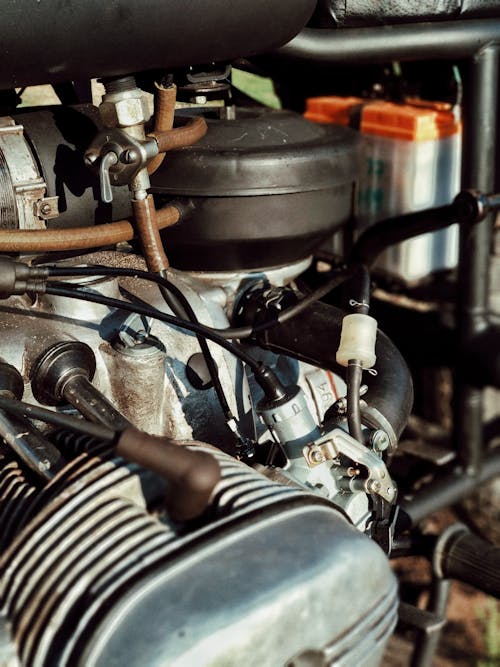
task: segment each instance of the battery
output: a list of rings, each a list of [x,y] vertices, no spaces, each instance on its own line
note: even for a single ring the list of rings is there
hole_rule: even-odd
[[[460,188],[462,127],[458,113],[447,103],[407,100],[404,104],[351,97],[326,96],[308,99],[305,117],[317,122],[342,124],[357,128],[364,136],[365,165],[359,179],[358,214],[356,220],[355,236],[378,221],[407,213],[450,203]],[[382,254],[376,265],[376,270],[410,285],[420,283],[436,273],[453,269],[457,265],[459,232],[456,225],[443,230],[419,236],[391,247]]]

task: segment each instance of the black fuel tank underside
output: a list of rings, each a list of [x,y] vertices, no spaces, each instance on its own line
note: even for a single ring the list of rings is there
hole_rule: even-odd
[[[306,24],[315,6],[315,0],[147,0],[114,0],[110,3],[98,0],[45,0],[36,2],[32,0],[3,0],[0,27],[0,88],[7,88],[88,78],[97,76],[108,77],[155,68],[168,68],[222,61],[264,52],[287,42]]]

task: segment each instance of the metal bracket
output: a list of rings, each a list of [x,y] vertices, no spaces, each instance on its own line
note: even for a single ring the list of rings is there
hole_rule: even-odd
[[[383,460],[376,454],[341,429],[335,429],[326,435],[303,448],[303,455],[308,465],[312,468],[328,460],[337,460],[340,453],[356,463],[362,465],[368,470],[368,476],[364,483],[366,492],[372,495],[378,495],[390,504],[394,503],[397,495],[397,488],[391,477]]]

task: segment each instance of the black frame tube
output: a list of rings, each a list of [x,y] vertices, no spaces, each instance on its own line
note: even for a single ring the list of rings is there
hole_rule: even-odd
[[[482,49],[496,42],[500,42],[500,19],[492,18],[419,23],[364,28],[326,29],[305,29],[292,40],[275,53],[280,57],[322,65],[357,65],[382,63],[394,60],[398,61],[471,58]]]
[[[464,119],[462,188],[478,188],[483,192],[493,192],[495,184],[496,135],[498,101],[499,51],[497,45],[492,45],[482,51],[466,64],[463,71],[464,87]],[[458,272],[458,299],[457,320],[460,350],[465,350],[469,341],[488,327],[489,266],[494,221],[493,214],[489,214],[472,228],[462,224],[460,238],[460,254]],[[459,461],[467,475],[476,476],[480,470],[483,454],[483,393],[481,389],[468,383],[463,363],[459,360],[455,372],[454,441]]]
[[[500,447],[485,456],[481,470],[476,478],[464,474],[462,470],[455,467],[450,471],[441,475],[428,485],[414,495],[411,500],[403,500],[400,504],[410,521],[411,525],[415,526],[424,518],[433,512],[443,509],[458,502],[468,496],[480,485],[484,484],[500,474]]]
[[[416,643],[413,655],[411,661],[411,667],[428,667],[433,664],[445,621],[448,602],[450,594],[451,584],[450,580],[434,576],[431,584],[429,601],[427,605],[427,610],[438,617],[442,618],[443,622],[435,627],[426,631],[419,631],[419,639]]]
[[[300,61],[321,66],[377,64],[393,60],[404,61],[445,59],[458,61],[467,59],[462,68],[464,107],[463,161],[462,188],[474,188],[488,194],[495,188],[495,155],[497,143],[496,128],[497,121],[500,30],[500,18],[488,18],[349,29],[323,30],[306,29],[276,53],[277,58]],[[459,298],[457,306],[458,347],[463,353],[474,337],[485,331],[488,325],[487,316],[489,280],[489,259],[492,242],[493,218],[492,213],[474,226],[462,225],[458,274]],[[483,391],[468,380],[464,362],[459,358],[455,368],[454,401],[454,441],[458,456],[458,462],[469,479],[458,493],[455,481],[449,489],[450,479],[436,482],[436,494],[431,496],[441,508],[467,495],[482,478],[481,468],[483,456]],[[437,509],[431,501],[425,504],[427,513]],[[368,241],[368,255],[377,252]],[[443,483],[441,495],[437,491]]]

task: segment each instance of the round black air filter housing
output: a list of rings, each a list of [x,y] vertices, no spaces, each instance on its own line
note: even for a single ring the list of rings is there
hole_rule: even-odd
[[[194,146],[168,153],[161,168],[152,178],[152,191],[163,199],[190,200],[194,207],[192,213],[180,224],[165,231],[164,239],[171,264],[178,268],[204,271],[243,270],[283,265],[305,258],[331,233],[346,223],[352,212],[353,184],[359,172],[361,152],[359,134],[347,128],[313,124],[294,112],[259,109],[239,109],[235,120],[219,120],[207,118],[209,129],[207,135]]]

